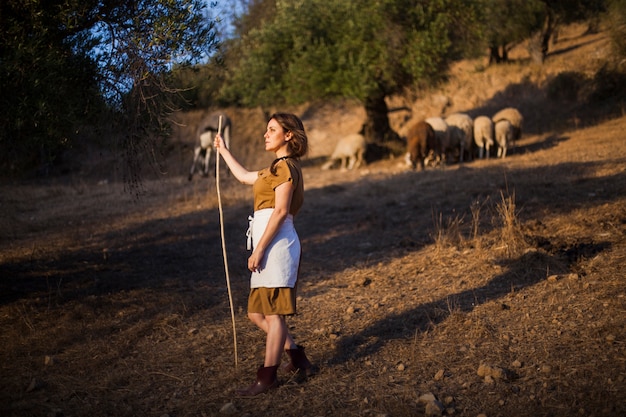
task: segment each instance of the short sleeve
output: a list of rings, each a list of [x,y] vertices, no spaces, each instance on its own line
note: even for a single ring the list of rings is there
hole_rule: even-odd
[[[267,178],[269,181],[272,189],[274,190],[280,185],[286,182],[293,182],[293,177],[289,165],[283,160],[278,162],[275,166],[276,170],[276,174],[272,175],[270,174]]]

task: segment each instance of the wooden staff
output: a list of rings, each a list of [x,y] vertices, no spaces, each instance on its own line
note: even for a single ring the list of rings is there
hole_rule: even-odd
[[[235,321],[233,302],[230,282],[226,248],[225,242],[223,214],[220,189],[220,179],[219,175],[220,171],[220,156],[219,152],[216,152],[216,184],[217,192],[220,223],[221,240],[223,256],[228,292],[233,332],[234,353],[235,367],[238,365],[237,344]],[[218,134],[221,134],[222,117],[220,114],[218,124]]]

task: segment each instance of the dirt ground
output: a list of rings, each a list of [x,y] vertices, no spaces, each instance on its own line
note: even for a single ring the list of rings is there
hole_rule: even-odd
[[[304,163],[306,203],[295,224],[304,247],[297,316],[288,320],[292,332],[320,371],[301,384],[280,373],[280,388],[253,399],[238,399],[233,391],[250,383],[263,358],[264,337],[244,316],[249,276],[246,270],[245,232],[251,208],[251,190],[222,172],[220,183],[227,269],[224,264],[215,178],[186,179],[191,157],[189,133],[182,127],[169,149],[166,174],[157,179],[146,178],[140,199],[127,194],[108,157],[95,158],[79,172],[53,178],[1,183],[0,198],[0,415],[5,416],[337,416],[626,416],[626,113],[623,99],[589,104],[550,92],[554,75],[568,70],[591,75],[600,67],[608,44],[606,33],[584,34],[584,27],[574,26],[565,31],[544,66],[529,64],[521,47],[512,52],[513,64],[486,68],[483,61],[464,61],[454,67],[449,82],[417,97],[393,98],[392,124],[401,134],[421,117],[465,111],[473,115],[490,114],[507,105],[519,106],[525,116],[524,134],[505,160],[493,158],[420,171],[408,171],[399,157],[373,162],[355,171],[321,170],[319,166],[339,136],[358,130],[364,116],[362,108],[347,102],[298,108],[311,139],[312,154]],[[261,110],[233,110],[234,150],[248,165],[265,165],[268,155],[259,157],[264,121]],[[189,132],[200,114],[185,115]]]

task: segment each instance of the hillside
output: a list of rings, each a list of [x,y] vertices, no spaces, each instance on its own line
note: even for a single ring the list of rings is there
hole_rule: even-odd
[[[255,399],[236,399],[234,389],[247,385],[263,357],[263,336],[245,317],[248,280],[244,239],[251,191],[226,174],[221,179],[224,225],[237,337],[236,353],[221,243],[215,179],[197,177],[187,182],[193,127],[200,115],[188,113],[170,148],[161,179],[146,179],[141,199],[128,196],[106,157],[94,156],[90,166],[81,165],[81,174],[0,185],[0,369],[0,413],[4,416],[306,416],[573,416],[621,416],[626,414],[626,283],[623,270],[626,260],[626,114],[620,94],[597,95],[601,84],[596,75],[608,50],[606,33],[584,34],[584,27],[574,26],[564,32],[545,65],[538,68],[526,61],[522,44],[513,51],[511,65],[487,68],[481,60],[455,64],[448,82],[414,97],[391,98],[392,114],[392,124],[401,133],[422,117],[462,110],[476,116],[512,104],[523,110],[526,120],[524,135],[506,159],[481,160],[418,172],[408,171],[399,158],[374,162],[356,171],[320,170],[320,165],[338,138],[359,128],[364,114],[356,103],[329,103],[292,109],[302,115],[314,149],[304,166],[306,203],[295,224],[304,246],[297,315],[288,320],[292,332],[321,370],[302,385],[281,374],[281,387]],[[250,165],[263,165],[268,155],[259,156],[264,123],[262,111],[227,109],[234,120],[234,152]]]

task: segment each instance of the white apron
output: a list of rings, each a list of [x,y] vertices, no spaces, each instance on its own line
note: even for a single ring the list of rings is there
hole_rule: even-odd
[[[272,241],[266,250],[260,268],[251,274],[251,288],[265,287],[270,288],[288,287],[294,288],[297,280],[301,249],[300,241],[293,224],[293,217],[290,213],[286,218]],[[274,209],[270,208],[254,211],[254,217],[250,219],[250,226],[248,230],[248,249],[251,249],[250,242],[253,248],[262,236]]]

